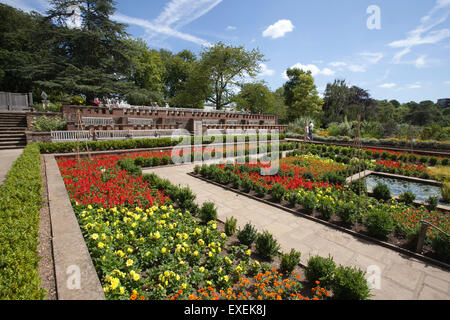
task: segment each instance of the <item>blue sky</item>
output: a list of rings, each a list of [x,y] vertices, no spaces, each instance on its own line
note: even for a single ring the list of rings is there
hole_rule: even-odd
[[[263,80],[274,90],[286,81],[284,73],[287,68],[295,66],[312,71],[320,93],[328,83],[338,78],[368,90],[375,99],[396,99],[402,102],[450,98],[450,0],[278,0],[117,0],[117,11],[113,19],[129,24],[128,32],[134,37],[140,37],[147,41],[149,47],[157,49],[164,48],[176,52],[187,49],[199,54],[203,47],[221,41],[227,44],[244,46],[248,49],[259,48],[267,60],[258,79]],[[25,11],[34,10],[44,13],[48,5],[46,0],[0,0]],[[375,28],[369,27],[379,21]]]

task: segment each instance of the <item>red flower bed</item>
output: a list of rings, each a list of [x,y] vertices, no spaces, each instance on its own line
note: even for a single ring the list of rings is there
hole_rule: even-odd
[[[95,157],[91,160],[84,158],[78,163],[76,159],[69,159],[61,158],[57,160],[60,171],[71,199],[83,205],[97,205],[106,208],[125,206],[138,206],[142,208],[147,208],[156,203],[164,204],[168,197],[164,193],[152,189],[149,183],[143,180],[142,176],[132,176],[126,171],[120,169],[116,162],[129,155],[115,156],[108,155]]]
[[[425,172],[425,168],[421,165],[423,164],[410,164],[402,162],[393,161],[385,160],[380,160],[375,162],[378,164],[386,168],[394,168],[399,169],[406,170],[410,172]]]

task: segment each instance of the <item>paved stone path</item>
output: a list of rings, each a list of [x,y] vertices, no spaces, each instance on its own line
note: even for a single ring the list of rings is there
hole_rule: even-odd
[[[189,186],[196,195],[198,204],[208,201],[214,202],[217,206],[219,219],[223,221],[229,217],[234,216],[237,220],[240,227],[250,222],[260,230],[268,230],[277,238],[284,252],[294,248],[302,253],[301,262],[305,264],[310,256],[317,255],[327,257],[329,253],[334,259],[336,263],[348,266],[356,266],[366,271],[369,266],[377,266],[381,271],[381,279],[380,288],[372,291],[374,295],[373,299],[394,300],[404,299],[409,300],[416,299],[427,300],[450,299],[450,272],[440,268],[410,257],[405,256],[393,250],[379,246],[334,229],[237,194],[188,175],[193,169],[194,165],[183,165],[145,170],[144,173],[155,173],[162,178],[169,179],[173,184]]]
[[[0,185],[3,183],[9,170],[10,170],[13,163],[22,153],[24,149],[8,149],[6,150],[0,150]]]

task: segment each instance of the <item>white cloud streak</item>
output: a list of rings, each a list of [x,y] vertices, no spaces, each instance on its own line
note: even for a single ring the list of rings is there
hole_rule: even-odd
[[[402,58],[411,52],[414,47],[422,45],[436,44],[450,37],[450,29],[444,28],[436,30],[431,30],[444,22],[445,22],[450,14],[450,0],[438,0],[433,8],[429,11],[427,15],[421,18],[420,23],[417,27],[409,32],[408,33],[406,38],[389,43],[389,47],[400,49],[393,57],[393,62],[397,64],[401,63],[414,65],[418,68],[424,67],[426,65],[425,56],[421,56],[417,60],[409,61],[403,61]]]

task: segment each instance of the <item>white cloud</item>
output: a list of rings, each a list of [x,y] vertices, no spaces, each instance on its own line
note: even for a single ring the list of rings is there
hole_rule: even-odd
[[[237,29],[235,26],[227,26],[226,30],[231,31],[233,31]]]
[[[365,72],[366,70],[365,66],[354,64],[348,66],[348,69],[353,72]]]
[[[279,38],[285,36],[286,33],[291,32],[293,31],[294,27],[294,26],[291,21],[286,19],[278,20],[275,24],[271,25],[265,30],[264,31],[262,35],[265,37],[271,37],[274,39]]]
[[[389,88],[387,89],[392,88],[398,85],[395,83],[386,83],[381,85],[378,87],[383,88]]]
[[[275,70],[268,68],[268,66],[266,64],[262,63],[260,65],[261,70],[258,76],[270,76],[274,75],[275,71]]]
[[[137,25],[145,29],[147,33],[147,39],[153,39],[157,37],[174,37],[204,46],[210,46],[211,44],[207,41],[198,37],[185,33],[179,31],[180,28],[199,18],[207,13],[223,1],[224,0],[171,0],[164,8],[158,17],[152,21],[127,16],[119,13],[115,14],[113,18],[120,22]]]
[[[446,81],[444,81],[445,86],[446,85],[450,85],[450,80]]]
[[[304,65],[300,63],[297,63],[291,67],[291,69],[296,68],[300,69],[304,71],[311,71],[311,75],[314,76],[319,75],[330,76],[335,74],[335,71],[332,70],[328,68],[321,69],[315,65],[313,64]],[[286,71],[285,70],[282,74],[283,79],[288,79]]]
[[[210,46],[211,44],[205,40],[185,33],[183,33],[169,27],[160,25],[156,25],[146,20],[137,18],[130,17],[119,13],[115,14],[113,18],[117,21],[124,23],[136,25],[141,27],[145,29],[149,32],[152,32],[166,36],[179,38],[183,40],[195,43],[199,45]]]
[[[384,54],[380,52],[363,52],[358,54],[366,61],[370,64],[377,64],[384,56]]]
[[[25,12],[38,11],[36,12],[44,13],[49,7],[49,2],[45,0],[34,0],[30,1],[22,0],[0,0],[0,2],[21,10]]]
[[[345,62],[340,61],[337,61],[329,63],[330,66],[335,67],[343,67],[347,65],[347,63]]]
[[[420,82],[415,82],[417,83],[407,85],[407,88],[410,89],[417,89],[422,88],[422,86]]]
[[[412,64],[419,68],[423,67],[425,64],[424,56],[420,57],[415,61],[402,61],[403,57],[411,52],[413,47],[423,45],[436,44],[450,37],[450,29],[444,28],[437,30],[431,30],[446,21],[450,13],[450,0],[438,0],[435,5],[426,16],[422,17],[419,25],[408,33],[406,38],[389,43],[389,47],[402,49],[394,55],[393,62],[397,64],[401,63]]]

